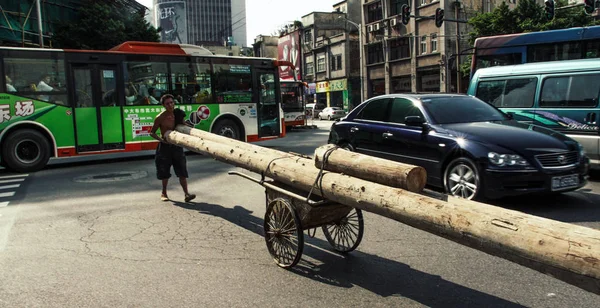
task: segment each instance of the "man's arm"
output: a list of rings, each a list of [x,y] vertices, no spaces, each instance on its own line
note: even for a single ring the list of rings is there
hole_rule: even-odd
[[[155,120],[152,128],[150,132],[150,136],[155,139],[163,143],[167,143],[167,141],[156,133],[160,126],[162,119],[163,118],[159,115]]]

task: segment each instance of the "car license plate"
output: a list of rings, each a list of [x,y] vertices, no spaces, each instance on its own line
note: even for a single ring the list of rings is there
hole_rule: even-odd
[[[575,187],[579,185],[579,176],[576,174],[572,175],[562,176],[553,177],[552,180],[552,191],[565,189]]]

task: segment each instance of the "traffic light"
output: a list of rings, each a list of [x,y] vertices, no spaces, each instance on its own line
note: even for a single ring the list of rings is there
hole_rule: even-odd
[[[442,26],[444,18],[444,10],[440,8],[437,8],[435,12],[435,24],[438,28]]]
[[[402,17],[401,19],[403,24],[406,25],[409,23],[410,17],[410,8],[407,4],[403,4],[401,8]]]
[[[584,0],[584,10],[587,14],[591,14],[595,11],[596,7],[596,0]]]
[[[554,0],[546,0],[545,3],[545,11],[546,17],[548,20],[552,20],[553,19],[555,15],[555,11]],[[584,0],[587,1],[589,0]]]

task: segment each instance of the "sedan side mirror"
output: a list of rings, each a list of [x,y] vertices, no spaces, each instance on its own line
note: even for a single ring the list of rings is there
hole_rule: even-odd
[[[420,116],[408,116],[406,117],[405,118],[405,124],[409,126],[419,126],[423,127],[425,123],[425,120]]]

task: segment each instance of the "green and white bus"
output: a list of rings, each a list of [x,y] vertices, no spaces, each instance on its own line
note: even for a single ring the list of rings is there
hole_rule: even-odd
[[[44,168],[50,158],[58,158],[110,154],[154,150],[158,143],[148,135],[155,117],[164,109],[158,101],[163,94],[169,93],[175,95],[177,107],[186,111],[188,121],[197,128],[248,142],[284,137],[278,66],[286,64],[273,59],[216,56],[201,47],[186,45],[139,42],[126,42],[107,51],[94,51],[0,47],[0,76],[4,79],[0,84],[0,161],[3,166],[19,172],[30,172]]]

